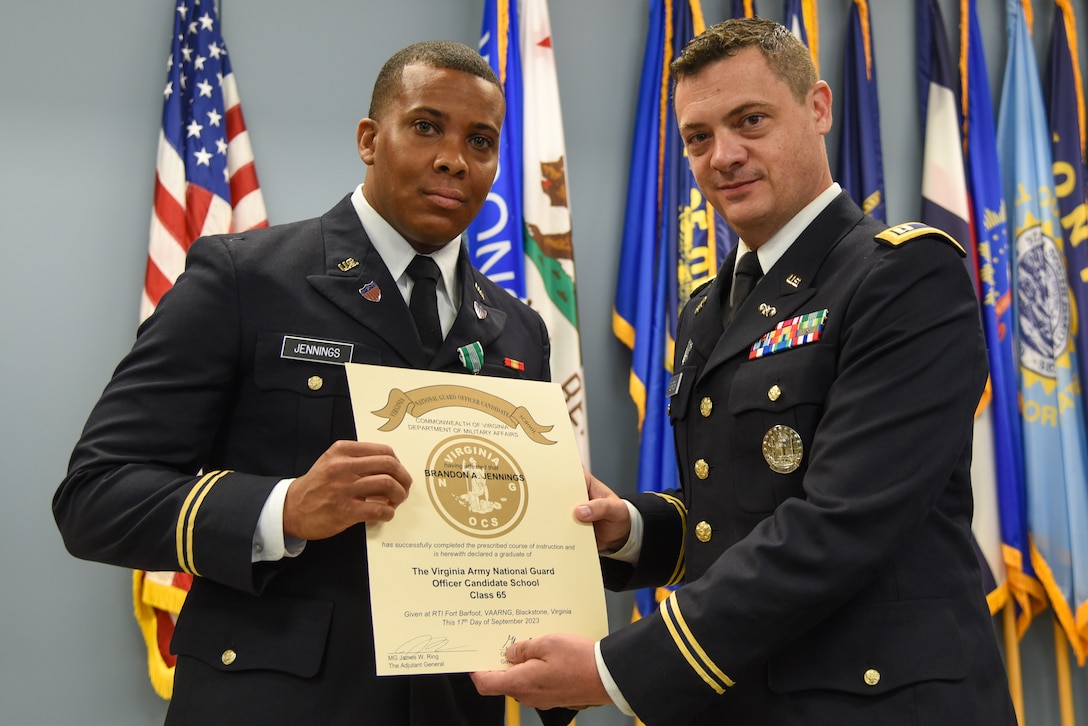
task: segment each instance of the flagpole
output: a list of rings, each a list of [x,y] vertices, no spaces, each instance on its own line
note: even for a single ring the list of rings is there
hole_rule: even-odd
[[[1015,600],[1010,597],[1002,610],[1002,618],[1006,660],[1006,666],[1010,691],[1018,724],[1024,726],[1024,704],[1021,663],[1019,645],[1016,631]]]
[[[1054,633],[1055,657],[1057,672],[1057,681],[1059,697],[1059,706],[1062,726],[1075,726],[1074,707],[1073,705],[1068,640],[1065,632],[1057,618],[1052,619]]]

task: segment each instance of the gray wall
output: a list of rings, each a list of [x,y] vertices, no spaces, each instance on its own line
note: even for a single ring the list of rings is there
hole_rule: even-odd
[[[3,233],[0,266],[2,400],[0,450],[6,473],[0,517],[0,721],[6,724],[80,724],[122,726],[161,722],[165,707],[146,682],[142,641],[132,616],[130,572],[68,557],[53,523],[48,505],[85,418],[114,366],[132,342],[145,260],[158,125],[172,20],[170,0],[97,0],[93,2],[2,2],[0,71],[0,204]],[[283,0],[222,0],[225,36],[233,58],[270,218],[275,223],[321,214],[363,178],[352,138],[377,68],[394,50],[418,39],[439,37],[475,43],[484,0],[327,0],[305,4]],[[611,333],[611,314],[634,109],[646,30],[647,0],[550,0],[566,132],[594,469],[601,478],[627,491],[635,481],[635,410],[627,395],[628,355]],[[916,105],[913,2],[871,0],[876,41],[889,221],[914,219],[919,209],[920,135]],[[1058,725],[1050,618],[1039,618],[1021,645],[1029,725]],[[820,17],[822,70],[834,89],[839,85],[848,0],[822,0]],[[1004,60],[1004,0],[979,0],[996,99]],[[1073,668],[1079,722],[1088,719],[1088,671]],[[597,709],[578,718],[580,726],[630,723],[614,709]],[[614,628],[626,622],[632,601],[623,595],[608,599]],[[1036,0],[1038,45],[1049,37],[1050,2]],[[729,0],[703,0],[708,23],[724,18]],[[1082,53],[1088,44],[1088,11],[1077,1]],[[765,16],[780,19],[781,0],[757,0]],[[958,16],[958,1],[941,0],[948,24]]]

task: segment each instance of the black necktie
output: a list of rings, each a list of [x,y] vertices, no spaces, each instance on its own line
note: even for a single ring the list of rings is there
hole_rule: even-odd
[[[733,303],[727,307],[724,323],[728,325],[735,316],[738,309],[749,295],[763,275],[763,272],[756,253],[752,251],[745,254],[741,257],[735,273],[731,298]]]
[[[425,352],[429,360],[433,358],[442,341],[442,330],[437,305],[436,288],[441,272],[432,258],[417,254],[407,268],[407,273],[414,283],[410,299],[409,307]]]

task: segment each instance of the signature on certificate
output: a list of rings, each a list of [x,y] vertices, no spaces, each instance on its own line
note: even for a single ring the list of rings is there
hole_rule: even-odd
[[[443,636],[434,636],[425,634],[413,637],[395,649],[394,653],[440,653],[463,652],[475,652],[474,648],[458,645],[451,645],[449,639]]]
[[[504,665],[508,663],[506,656],[506,652],[507,648],[516,642],[516,636],[512,635],[507,636],[505,641],[502,645],[499,650],[500,662]]]

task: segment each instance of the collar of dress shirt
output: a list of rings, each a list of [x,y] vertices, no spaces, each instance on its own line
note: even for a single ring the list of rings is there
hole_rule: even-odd
[[[409,280],[405,269],[417,253],[405,239],[382,217],[371,206],[362,193],[363,184],[359,184],[352,194],[351,201],[362,224],[372,244],[381,257],[391,275],[396,281],[402,296],[407,303],[409,294]],[[443,286],[455,311],[460,301],[460,281],[456,273],[458,256],[460,251],[460,236],[448,243],[438,251],[430,255],[441,271]]]
[[[801,210],[763,245],[758,250],[758,257],[761,267],[765,274],[783,256],[797,238],[841,191],[840,185],[833,182],[829,187]],[[742,239],[738,243],[739,248],[734,269],[735,275],[737,264],[743,255],[751,251]]]

